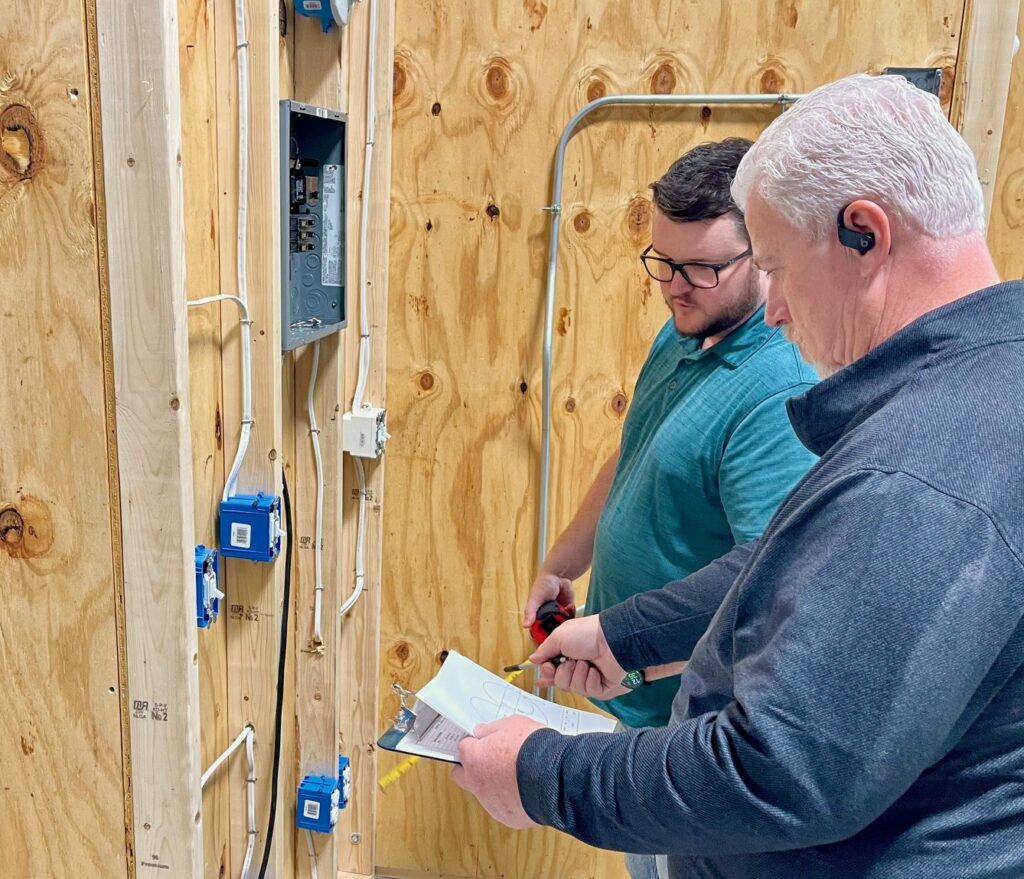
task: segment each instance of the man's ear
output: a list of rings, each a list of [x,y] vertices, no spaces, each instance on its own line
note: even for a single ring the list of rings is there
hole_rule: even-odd
[[[877,248],[879,254],[891,254],[891,231],[888,217],[883,209],[875,202],[865,199],[860,199],[849,203],[840,210],[837,219],[837,236],[840,243],[864,256]]]

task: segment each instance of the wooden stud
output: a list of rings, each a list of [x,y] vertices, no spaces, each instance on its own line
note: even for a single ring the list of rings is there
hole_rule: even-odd
[[[967,0],[953,98],[951,120],[961,133],[974,152],[984,195],[986,223],[991,213],[995,178],[999,164],[1013,56],[1013,49],[1020,9],[1018,0]]]
[[[282,363],[280,347],[280,259],[278,142],[280,41],[278,0],[246,0],[249,84],[248,269],[249,304],[252,327],[253,428],[248,455],[239,476],[237,492],[281,494],[282,436]],[[228,730],[233,736],[248,722],[256,728],[257,830],[254,869],[258,868],[263,854],[271,791],[279,639],[285,567],[283,558],[271,565],[229,559],[224,565],[228,668]],[[236,252],[238,195],[238,125],[237,56],[234,0],[215,0],[217,94],[222,98],[217,113],[221,291],[237,293]],[[241,422],[238,310],[222,310],[224,334],[224,439],[226,462],[233,460]],[[285,863],[290,863],[292,818],[286,805],[293,799],[293,765],[288,748],[289,708],[286,683],[285,730],[270,875],[285,875]],[[230,766],[231,864],[241,865],[246,845],[245,759]]]
[[[359,342],[359,297],[369,295],[372,348],[371,368],[364,402],[385,407],[388,320],[392,115],[392,85],[396,0],[370,0],[356,6],[346,34],[348,51],[344,62],[349,112],[348,213],[350,324],[345,336],[345,406],[350,408],[358,374],[357,361]],[[377,686],[380,665],[379,650],[382,577],[383,497],[386,454],[380,461],[364,461],[369,496],[365,559],[365,594],[342,622],[339,673],[342,752],[351,756],[353,779],[352,802],[342,815],[337,831],[342,869],[361,875],[372,875],[376,861],[376,740],[380,733]],[[354,559],[357,518],[357,484],[351,460],[346,455],[343,531],[345,541],[342,598],[349,596],[354,584]],[[362,192],[366,134],[367,51],[376,53],[375,142],[370,192]],[[358,290],[360,212],[370,207],[368,290]],[[369,44],[371,5],[376,6],[378,36],[374,45]]]
[[[313,644],[314,566],[316,480],[307,409],[307,397],[312,351],[310,347],[294,355],[294,402],[295,450],[296,610],[296,635],[294,645],[297,678],[295,712],[299,779],[306,774],[336,775],[338,752],[338,706],[336,680],[338,665],[339,621],[338,610],[342,585],[340,508],[341,494],[341,336],[336,334],[322,339],[314,403],[323,465],[322,498],[323,526],[321,644]],[[293,99],[337,110],[341,108],[339,34],[337,27],[325,35],[316,20],[299,16],[294,22]],[[333,876],[337,871],[337,834],[315,837],[318,875]],[[306,840],[302,831],[296,831],[296,876],[309,872]]]
[[[181,111],[185,217],[186,295],[193,300],[220,292],[218,252],[219,242],[218,189],[215,60],[214,9],[204,0],[179,0],[179,61],[181,77]],[[218,507],[225,476],[222,413],[221,308],[217,304],[188,310],[188,341],[193,489],[195,501],[195,541],[206,546],[218,547]],[[238,731],[228,730],[226,608],[223,604],[224,618],[198,633],[201,753],[204,769],[223,752]],[[212,777],[203,792],[204,876],[235,876],[230,860],[229,771]],[[225,313],[231,320],[237,317],[229,307]]]
[[[105,194],[124,572],[134,811],[134,849],[139,873],[198,878],[202,876],[198,672],[193,563],[194,539],[184,277],[183,204],[181,178],[177,2],[165,0],[143,17],[115,0],[97,0]]]

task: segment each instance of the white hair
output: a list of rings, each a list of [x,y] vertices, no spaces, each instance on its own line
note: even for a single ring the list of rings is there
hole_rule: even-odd
[[[945,116],[936,97],[919,89],[900,76],[856,74],[815,89],[772,123],[742,159],[732,185],[733,197],[742,210],[753,190],[791,224],[817,241],[834,232],[840,209],[850,202],[862,198],[876,201],[906,229],[941,240],[985,231],[983,197],[973,153]]]

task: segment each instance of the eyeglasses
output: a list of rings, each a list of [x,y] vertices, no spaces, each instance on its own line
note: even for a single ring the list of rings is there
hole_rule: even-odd
[[[749,246],[744,252],[727,261],[719,263],[690,262],[679,263],[669,259],[650,255],[654,244],[650,244],[640,255],[640,259],[650,277],[662,283],[670,283],[677,271],[687,283],[696,288],[710,289],[718,286],[720,272],[726,268],[751,255],[753,251]]]

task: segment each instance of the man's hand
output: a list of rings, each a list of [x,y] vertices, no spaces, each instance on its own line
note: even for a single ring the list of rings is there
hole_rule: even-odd
[[[529,658],[541,667],[538,686],[555,686],[590,698],[607,699],[629,692],[628,688],[621,686],[621,682],[626,673],[613,656],[601,628],[599,614],[566,621],[557,628]],[[567,659],[556,668],[550,660],[562,655]]]
[[[484,808],[494,819],[514,829],[526,829],[538,826],[528,815],[522,805],[517,778],[517,758],[524,741],[529,735],[544,726],[528,718],[516,715],[476,727],[473,737],[465,737],[458,746],[458,760],[463,765],[455,767],[452,777],[456,784],[473,794]]]
[[[563,605],[575,605],[574,589],[570,580],[542,570],[537,576],[533,584],[523,611],[522,624],[525,628],[529,628],[535,620],[538,608],[547,601],[554,600]]]

